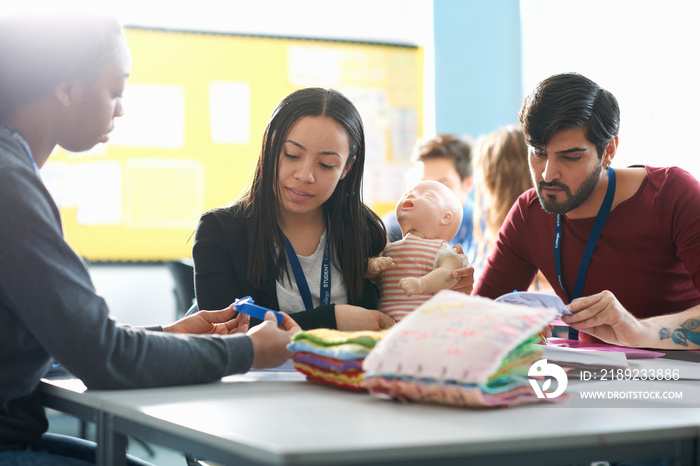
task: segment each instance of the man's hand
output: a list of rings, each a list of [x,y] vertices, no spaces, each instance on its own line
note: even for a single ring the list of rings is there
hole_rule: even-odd
[[[645,335],[645,325],[627,311],[610,291],[604,291],[597,294],[573,300],[568,306],[574,316],[563,316],[561,320],[576,329],[589,334],[611,344],[630,347],[639,346]]]

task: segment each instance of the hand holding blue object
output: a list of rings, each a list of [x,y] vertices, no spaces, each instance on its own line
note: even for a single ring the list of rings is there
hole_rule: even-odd
[[[262,320],[264,320],[266,312],[273,312],[277,319],[278,325],[282,325],[283,319],[283,314],[258,305],[255,305],[252,297],[248,296],[247,297],[236,299],[233,306],[234,310]]]

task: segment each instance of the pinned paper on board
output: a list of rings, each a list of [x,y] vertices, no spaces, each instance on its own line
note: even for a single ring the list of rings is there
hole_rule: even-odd
[[[216,81],[209,84],[210,132],[211,142],[218,144],[247,144],[250,140],[251,125],[250,120],[251,105],[250,84],[243,82],[230,82]]]
[[[116,146],[154,148],[163,148],[178,149],[184,145],[185,135],[185,92],[183,86],[171,85],[131,83],[127,83],[124,93],[123,102],[130,109],[120,119],[111,136],[110,143]]]
[[[115,161],[96,161],[73,164],[73,171],[75,194],[75,203],[77,210],[77,220],[80,225],[118,225],[122,219],[122,172],[120,163]]]

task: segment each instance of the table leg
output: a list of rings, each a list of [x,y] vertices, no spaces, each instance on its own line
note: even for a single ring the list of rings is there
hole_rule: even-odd
[[[113,425],[113,416],[103,412],[99,412],[96,425],[97,445],[97,456],[96,460],[97,466],[126,466],[126,448],[127,440],[125,435],[115,432]]]

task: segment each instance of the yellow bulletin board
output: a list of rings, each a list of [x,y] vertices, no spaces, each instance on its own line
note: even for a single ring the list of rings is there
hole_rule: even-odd
[[[126,27],[125,31],[133,62],[124,97],[125,116],[118,118],[109,142],[84,153],[71,153],[58,148],[41,171],[44,181],[60,207],[66,239],[79,254],[92,261],[159,261],[191,256],[192,238],[200,214],[208,209],[229,204],[246,190],[259,153],[265,125],[276,104],[286,95],[299,88],[315,86],[339,89],[357,105],[365,125],[367,145],[364,200],[381,214],[392,208],[403,187],[401,180],[411,148],[422,126],[422,93],[423,53],[420,47],[393,45],[170,31]]]

